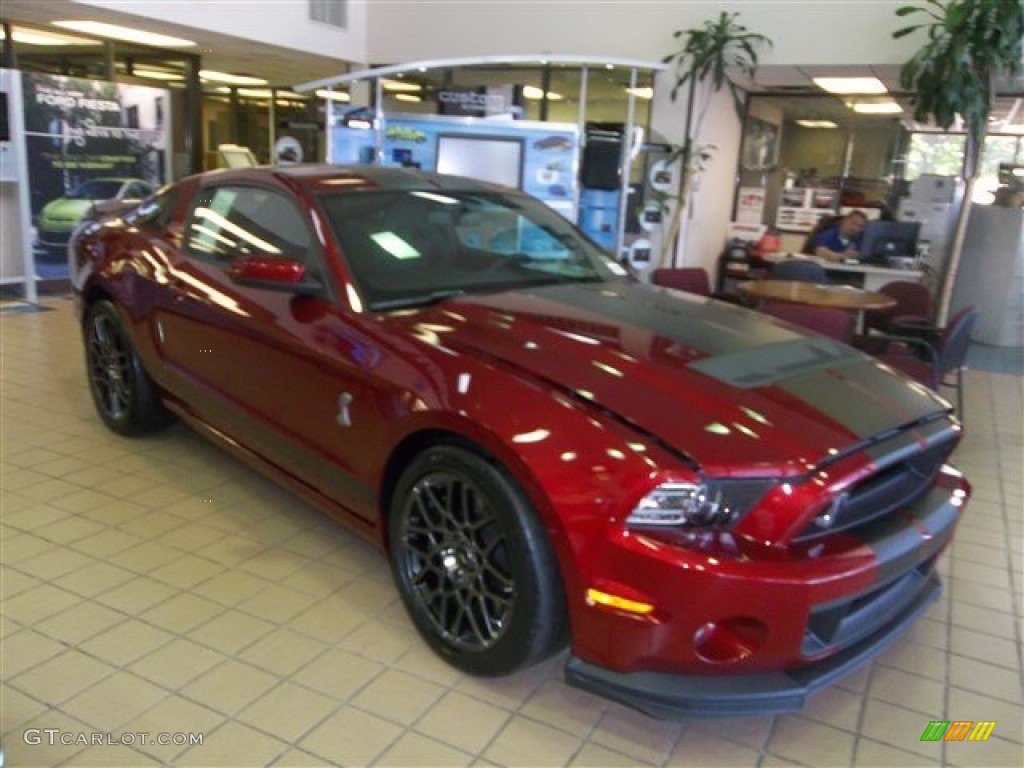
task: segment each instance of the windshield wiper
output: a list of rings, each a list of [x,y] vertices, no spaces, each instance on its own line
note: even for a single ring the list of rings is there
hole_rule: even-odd
[[[372,302],[369,307],[375,311],[382,311],[430,305],[447,299],[467,294],[464,289],[445,289],[417,295]]]

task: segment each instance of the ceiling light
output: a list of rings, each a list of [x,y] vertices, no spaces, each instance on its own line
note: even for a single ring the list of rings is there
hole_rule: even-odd
[[[334,90],[320,89],[315,92],[315,95],[320,98],[329,99],[335,101],[341,101],[346,102],[350,101],[350,96],[348,92]]]
[[[65,35],[39,30],[15,26],[12,30],[12,36],[15,43],[40,46],[90,45],[101,45],[100,41]],[[4,30],[0,27],[0,40],[6,40],[6,35]]]
[[[822,128],[831,129],[839,127],[836,123],[830,120],[802,119],[797,119],[795,124],[808,128]]]
[[[853,111],[862,114],[872,114],[876,115],[895,114],[899,114],[903,112],[902,107],[897,103],[893,101],[886,101],[882,102],[864,102],[854,103],[852,106]]]
[[[422,86],[416,83],[400,81],[401,80],[381,79],[383,89],[392,92],[418,92],[422,90]]]
[[[97,36],[157,47],[191,47],[197,45],[194,41],[170,36],[152,33],[136,29],[101,22],[91,21],[63,20],[50,22],[55,26]]]
[[[632,88],[626,87],[626,92],[631,94],[638,98],[648,100],[653,98],[653,87],[642,87]]]
[[[874,77],[814,77],[813,82],[821,88],[831,93],[838,94],[880,94],[889,92],[886,86],[878,79]]]
[[[401,92],[394,94],[394,99],[409,102],[421,102],[422,100],[420,96],[415,94]]]
[[[203,70],[199,71],[200,81],[227,83],[232,85],[253,86],[268,85],[268,80],[258,77],[243,75],[238,75],[210,70]]]
[[[184,76],[179,73],[161,70],[152,70],[136,68],[129,74],[135,77],[165,81],[180,81],[184,80]]]
[[[543,90],[534,86],[527,85],[523,87],[523,95],[526,99],[537,100],[544,98],[544,94]],[[547,100],[554,101],[562,100],[564,97],[560,94],[553,92],[547,92]]]

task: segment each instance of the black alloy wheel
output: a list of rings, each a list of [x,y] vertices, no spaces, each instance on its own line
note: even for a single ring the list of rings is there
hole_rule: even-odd
[[[163,407],[152,382],[143,368],[115,306],[104,299],[90,306],[87,312],[84,327],[86,363],[91,393],[99,415],[113,431],[126,435],[141,434],[161,427],[169,421],[169,415]]]
[[[560,580],[547,536],[520,490],[504,471],[469,452],[452,446],[438,446],[422,454],[404,474],[395,493],[390,532],[391,557],[400,591],[417,628],[437,652],[461,670],[478,675],[503,675],[548,655],[563,642],[565,609]]]

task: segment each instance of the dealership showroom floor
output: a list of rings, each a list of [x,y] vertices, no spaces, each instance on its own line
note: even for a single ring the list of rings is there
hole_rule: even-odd
[[[69,299],[49,296],[40,311],[2,312],[2,741],[6,766],[193,766],[319,765],[850,766],[1022,766],[1021,604],[1024,488],[1022,446],[1024,376],[974,369],[968,373],[966,435],[955,457],[975,489],[951,550],[941,559],[945,595],[907,635],[874,662],[813,696],[800,714],[679,723],[659,721],[565,685],[561,671],[564,655],[506,679],[473,679],[457,673],[432,655],[404,615],[384,557],[363,541],[179,424],[153,437],[126,439],[110,433],[95,416],[85,381],[81,347]],[[922,734],[931,720],[997,721],[987,742],[921,742]],[[60,734],[97,734],[122,744],[60,744]]]

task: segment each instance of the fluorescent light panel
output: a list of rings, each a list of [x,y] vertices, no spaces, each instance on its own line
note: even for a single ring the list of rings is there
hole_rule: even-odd
[[[38,46],[94,45],[101,45],[100,41],[88,39],[16,26],[11,29],[14,42],[22,44]],[[6,34],[0,27],[0,40],[6,40]]]
[[[391,92],[418,92],[422,90],[422,86],[420,84],[389,79],[384,78],[381,82],[384,90]]]
[[[653,87],[643,87],[631,88],[627,87],[625,89],[627,93],[631,93],[636,97],[642,99],[649,100],[653,98]]]
[[[194,41],[101,22],[72,20],[60,20],[51,22],[55,26],[87,34],[157,47],[192,47],[196,45]]]
[[[539,100],[543,98],[544,94],[543,90],[534,86],[528,85],[523,87],[523,95],[526,99],[535,100]],[[564,97],[560,94],[553,92],[547,92],[547,99],[553,101],[562,100]]]
[[[881,81],[874,77],[814,77],[813,82],[827,92],[837,94],[883,94],[888,92],[887,88]]]
[[[394,99],[409,102],[421,102],[422,100],[420,96],[412,93],[399,92],[394,94]]]
[[[260,86],[269,84],[266,79],[252,76],[233,74],[204,69],[199,72],[201,81],[225,83],[232,85],[247,86]]]
[[[852,106],[853,111],[862,114],[880,115],[893,114],[899,114],[903,112],[902,107],[897,103],[893,101],[887,101],[885,102],[866,102],[854,103]]]
[[[142,78],[159,80],[164,81],[180,81],[184,80],[183,74],[168,71],[158,70],[152,70],[141,68],[136,68],[132,71],[131,76]]]
[[[806,128],[818,128],[831,129],[839,127],[835,122],[828,120],[802,119],[798,119],[794,122],[799,125]]]
[[[320,89],[315,92],[315,95],[320,98],[329,99],[336,101],[341,101],[346,102],[350,101],[350,96],[347,92],[339,91],[330,91],[326,89]]]

